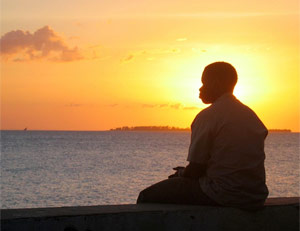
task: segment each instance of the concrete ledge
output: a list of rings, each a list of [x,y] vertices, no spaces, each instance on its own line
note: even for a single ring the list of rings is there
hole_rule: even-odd
[[[126,231],[145,230],[151,230],[155,231],[166,230],[179,231],[190,230],[207,230],[211,231],[218,230],[241,230],[245,231],[252,230],[258,231],[262,230],[266,231],[270,230],[299,231],[299,197],[293,198],[269,198],[264,209],[256,212],[249,212],[234,208],[222,207],[197,206],[162,204],[117,205],[92,206],[49,208],[19,209],[7,209],[1,210],[1,230],[6,231],[13,231],[18,230],[27,231],[69,231],[73,230],[84,231],[109,230],[107,231],[122,230]]]

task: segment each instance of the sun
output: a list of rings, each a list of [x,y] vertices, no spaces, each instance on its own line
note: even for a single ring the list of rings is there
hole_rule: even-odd
[[[238,98],[242,100],[246,100],[248,99],[249,101],[250,93],[250,89],[246,86],[242,84],[237,84],[235,87],[233,94]]]

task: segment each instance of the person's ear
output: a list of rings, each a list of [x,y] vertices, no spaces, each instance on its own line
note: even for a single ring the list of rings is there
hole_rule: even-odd
[[[223,86],[220,80],[221,79],[214,79],[214,83],[213,81],[214,87],[217,91],[217,92],[221,92],[223,88]]]

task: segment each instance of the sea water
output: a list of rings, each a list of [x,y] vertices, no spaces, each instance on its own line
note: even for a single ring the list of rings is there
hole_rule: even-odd
[[[135,203],[139,192],[146,187],[161,180],[165,179],[173,172],[172,168],[176,166],[185,166],[190,139],[190,132],[154,132],[112,131],[97,132],[61,131],[1,131],[1,208],[23,208],[67,206]],[[299,133],[270,133],[266,140],[265,146],[266,158],[265,162],[267,177],[267,183],[271,197],[299,196]]]

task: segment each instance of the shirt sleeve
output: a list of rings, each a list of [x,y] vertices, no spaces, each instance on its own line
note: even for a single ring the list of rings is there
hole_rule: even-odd
[[[209,118],[206,118],[205,114],[200,112],[196,117],[193,122],[191,126],[191,132],[192,130],[191,138],[191,142],[189,147],[189,151],[187,159],[187,161],[196,163],[201,164],[207,164],[208,161],[210,157],[210,152],[213,140],[211,129],[211,122]]]

